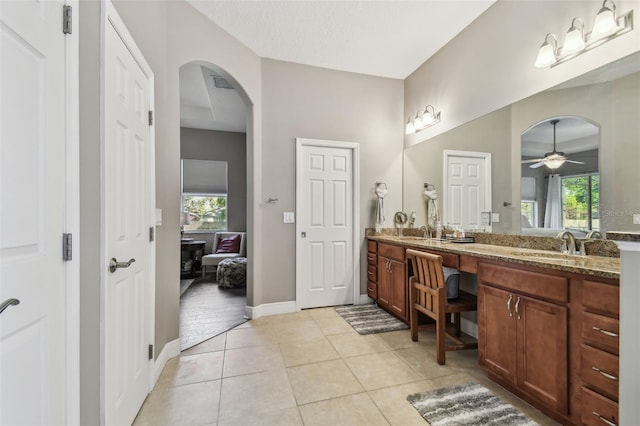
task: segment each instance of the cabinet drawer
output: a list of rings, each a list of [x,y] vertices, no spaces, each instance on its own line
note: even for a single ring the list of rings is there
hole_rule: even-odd
[[[541,298],[563,303],[568,301],[568,278],[557,276],[537,272],[525,271],[508,267],[484,263],[479,263],[478,268],[478,281],[491,284],[511,290]]]
[[[604,316],[586,312],[582,312],[582,316],[581,325],[582,331],[581,335],[584,342],[602,349],[618,354],[619,348],[619,320]]]
[[[377,280],[377,267],[373,265],[368,265],[367,270],[367,279],[370,281],[376,282]]]
[[[367,251],[371,253],[376,253],[377,251],[377,242],[375,241],[368,240],[367,243]]]
[[[610,398],[617,400],[618,396],[619,377],[619,360],[617,356],[583,344],[581,352],[581,373],[584,385],[597,390]]]
[[[375,300],[377,300],[377,285],[375,282],[369,281],[368,280],[367,287],[367,293],[369,297]]]
[[[459,255],[459,268],[461,271],[476,274],[478,269],[478,263],[477,258],[472,257],[464,255]]]
[[[589,426],[602,426],[607,424],[601,419],[603,419],[616,425],[618,424],[618,404],[614,401],[583,387],[581,391],[582,395],[582,399],[581,420],[583,424]]]
[[[368,252],[367,255],[367,260],[368,264],[373,265],[375,265],[377,262],[377,255],[376,253]]]
[[[380,243],[378,246],[378,255],[389,258],[404,262],[405,254],[405,249],[402,247],[388,244]]]
[[[425,252],[432,254],[441,256],[443,260],[443,266],[455,268],[459,268],[459,255],[457,254],[442,252],[426,250],[419,250]]]
[[[619,287],[617,286],[593,281],[585,280],[583,283],[582,299],[584,307],[595,312],[600,312],[618,317],[619,315]]]

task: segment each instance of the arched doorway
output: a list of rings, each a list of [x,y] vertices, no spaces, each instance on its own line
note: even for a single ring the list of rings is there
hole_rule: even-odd
[[[181,244],[180,337],[183,350],[225,331],[245,321],[245,311],[250,280],[225,282],[238,287],[229,288],[219,285],[215,267],[208,266],[205,274],[201,265],[202,255],[214,253],[220,240],[227,237],[229,232],[242,233],[244,251],[236,256],[247,258],[248,264],[253,259],[245,253],[247,242],[253,236],[248,231],[249,217],[248,195],[250,170],[248,151],[252,126],[251,115],[252,106],[241,86],[222,68],[206,62],[194,61],[182,65],[179,70],[180,81],[181,227],[183,231]]]

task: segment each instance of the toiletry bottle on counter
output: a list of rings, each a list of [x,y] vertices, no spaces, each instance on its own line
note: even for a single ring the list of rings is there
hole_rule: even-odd
[[[440,240],[441,238],[442,240],[442,226],[440,221],[439,220],[436,224],[436,239]]]

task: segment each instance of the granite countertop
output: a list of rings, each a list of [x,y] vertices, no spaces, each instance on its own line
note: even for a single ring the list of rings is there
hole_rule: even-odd
[[[440,241],[412,236],[399,237],[390,235],[369,235],[368,238],[372,240],[400,244],[406,247],[429,249],[481,258],[490,259],[550,269],[613,279],[620,279],[620,259],[615,257],[593,256],[582,256],[562,254],[556,251],[473,243],[455,243],[451,241]]]
[[[619,241],[623,241],[640,242],[640,231],[610,231],[606,233],[607,240]]]

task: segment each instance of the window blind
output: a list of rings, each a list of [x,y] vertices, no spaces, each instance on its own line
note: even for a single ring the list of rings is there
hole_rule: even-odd
[[[198,160],[182,159],[182,193],[187,194],[218,195],[227,195],[227,161]]]

